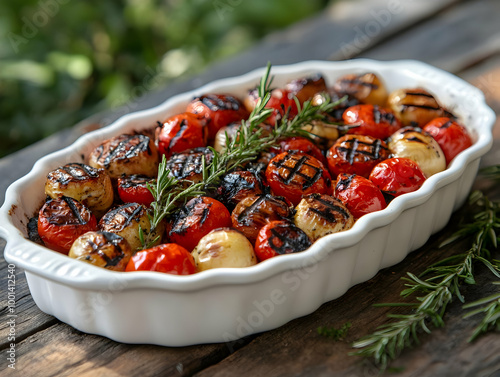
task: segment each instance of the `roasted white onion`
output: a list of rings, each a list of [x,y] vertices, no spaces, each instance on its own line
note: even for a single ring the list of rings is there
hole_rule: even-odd
[[[339,78],[334,85],[333,89],[339,93],[347,94],[352,96],[364,103],[374,105],[385,106],[387,100],[388,94],[384,84],[376,74],[372,73],[366,73],[362,74],[348,74]]]
[[[444,116],[446,113],[431,93],[421,88],[416,88],[412,89],[399,89],[389,94],[388,103],[393,111],[405,126],[417,126],[422,127],[430,121],[435,118]]]

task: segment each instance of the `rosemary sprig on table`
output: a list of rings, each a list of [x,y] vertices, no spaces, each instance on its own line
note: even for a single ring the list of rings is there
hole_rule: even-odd
[[[419,342],[418,337],[419,330],[430,334],[430,325],[441,328],[444,324],[443,316],[448,305],[455,297],[464,303],[464,298],[460,290],[461,283],[474,284],[474,264],[479,262],[484,264],[495,276],[500,278],[500,262],[492,259],[489,247],[497,248],[498,239],[497,232],[500,228],[500,203],[491,201],[479,192],[473,192],[469,201],[480,210],[473,216],[472,221],[464,226],[441,245],[443,246],[462,238],[474,236],[471,248],[465,252],[445,259],[431,266],[419,277],[407,272],[408,277],[404,278],[407,282],[406,289],[401,292],[402,296],[407,297],[419,293],[423,294],[416,297],[416,303],[406,303],[382,304],[376,306],[408,306],[414,310],[408,314],[389,314],[388,317],[395,320],[378,328],[375,332],[362,338],[354,343],[352,347],[361,349],[351,354],[374,358],[375,362],[385,369],[389,360],[394,359],[400,354],[403,349]],[[487,314],[482,323],[473,336],[473,338],[488,328],[500,326],[500,303],[493,302],[484,310]],[[478,314],[481,310],[471,314]],[[481,301],[479,305],[485,302]]]
[[[309,100],[301,106],[296,98],[298,113],[293,119],[289,119],[289,108],[280,121],[268,135],[264,135],[264,129],[259,126],[273,113],[273,109],[265,108],[271,97],[271,87],[272,79],[270,75],[271,65],[268,64],[266,72],[262,78],[258,87],[259,98],[247,121],[243,121],[234,138],[226,137],[226,148],[222,154],[209,147],[213,155],[211,163],[206,167],[204,159],[202,168],[203,174],[202,181],[197,183],[182,182],[171,176],[164,156],[159,166],[156,184],[147,186],[155,198],[152,204],[152,214],[150,221],[154,229],[183,202],[192,197],[202,195],[219,183],[222,176],[247,162],[254,160],[262,152],[275,145],[280,138],[291,136],[309,136],[310,133],[301,129],[304,125],[314,120],[326,120],[326,114],[346,98],[333,102],[326,94],[324,102],[317,106],[313,106]],[[144,248],[155,242],[147,236],[141,235],[141,242]]]
[[[494,294],[463,306],[464,309],[469,309],[473,307],[482,306],[467,313],[463,318],[467,318],[481,313],[485,313],[481,323],[478,325],[469,339],[469,343],[474,340],[483,333],[484,333],[492,329],[496,329],[496,331],[500,331],[500,281],[491,283],[499,286],[498,292]]]

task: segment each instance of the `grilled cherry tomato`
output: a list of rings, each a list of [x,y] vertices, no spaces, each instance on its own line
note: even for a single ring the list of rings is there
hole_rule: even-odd
[[[279,149],[278,153],[284,152],[292,150],[298,151],[314,157],[326,166],[326,159],[321,150],[310,140],[304,137],[297,136],[293,137],[289,137],[279,142]]]
[[[235,171],[227,174],[222,178],[221,183],[217,191],[218,198],[229,207],[232,208],[241,200],[250,195],[258,195],[264,193],[264,184],[260,173],[248,170],[243,170],[241,171]]]
[[[129,176],[125,176],[118,179],[117,188],[118,194],[121,200],[125,203],[137,203],[149,206],[154,200],[153,196],[147,187],[147,182],[151,183],[155,179],[150,177],[142,175],[131,175]]]
[[[343,173],[361,175],[367,179],[373,167],[378,163],[390,157],[390,152],[385,141],[368,136],[358,135],[345,135],[337,140],[337,142],[328,150],[327,157],[328,167],[333,177]]]
[[[363,104],[348,108],[343,114],[343,119],[346,125],[351,126],[358,125],[348,129],[347,134],[354,134],[370,136],[376,138],[385,139],[402,127],[401,122],[397,119],[395,115],[391,110],[380,107],[377,105]]]
[[[382,193],[375,184],[366,178],[356,175],[340,174],[337,178],[337,182],[334,191],[334,197],[342,201],[354,217],[356,219],[368,213],[384,209],[386,207],[386,203]]]
[[[415,191],[421,187],[426,178],[416,162],[407,158],[390,158],[376,165],[373,169],[369,179],[383,192],[396,197],[406,193]]]
[[[202,271],[217,268],[237,268],[248,267],[256,264],[257,262],[253,247],[249,240],[240,232],[234,229],[228,228],[220,228],[212,231],[203,237],[192,252],[198,271]]]
[[[152,176],[156,175],[158,170],[159,157],[157,148],[153,140],[148,136],[140,134],[122,134],[105,141],[93,150],[89,156],[89,165],[97,169],[104,168],[112,179],[117,179],[123,175],[142,174]]]
[[[388,94],[384,85],[377,75],[373,73],[366,73],[362,74],[348,74],[339,78],[334,85],[334,90],[340,93],[344,93],[354,97],[358,100],[364,103],[383,106],[387,100]]]
[[[446,159],[446,163],[449,164],[454,157],[458,154],[472,145],[472,140],[466,128],[455,121],[452,120],[448,117],[440,117],[433,120],[426,124],[423,129],[431,135],[435,139],[442,149]]]
[[[247,197],[240,201],[232,212],[231,216],[232,220],[232,226],[243,233],[253,244],[257,237],[259,230],[268,223],[274,220],[281,220],[290,217],[292,213],[292,205],[288,200],[283,197],[277,196],[273,196],[269,194],[253,195]]]
[[[289,221],[273,221],[260,229],[255,245],[255,253],[259,261],[262,261],[274,257],[278,255],[287,254],[303,251],[312,245],[310,240],[306,233]]]
[[[434,118],[445,116],[446,112],[441,106],[431,93],[421,88],[415,88],[411,89],[399,89],[391,93],[388,99],[388,103],[391,108],[404,125],[409,126],[415,126],[422,127]]]
[[[293,80],[286,84],[285,89],[289,92],[292,97],[295,96],[299,101],[302,104],[313,97],[317,93],[322,92],[326,92],[327,88],[326,83],[322,75],[318,73],[312,76],[308,77],[301,78]]]
[[[182,113],[169,118],[157,128],[156,135],[159,153],[169,158],[174,153],[179,153],[190,149],[207,146],[207,141],[208,131],[206,127],[206,119],[198,115],[190,113]]]
[[[124,271],[133,253],[129,243],[123,238],[113,233],[97,231],[92,231],[84,234],[77,238],[72,245],[68,255],[72,258],[104,268],[115,271]]]
[[[88,208],[79,202],[72,198],[63,196],[62,198],[50,200],[43,205],[39,212],[38,225],[38,232],[45,245],[51,249],[67,255],[74,241],[81,235],[87,232],[97,230],[97,221],[95,217]]]
[[[331,194],[331,178],[329,173],[322,163],[314,157],[295,151],[287,151],[276,156],[270,161],[266,170],[266,179],[273,192],[277,195],[283,196],[289,200],[296,206],[304,196],[312,193]]]
[[[202,197],[190,199],[185,205],[175,212],[171,221],[167,226],[168,230],[167,233],[171,242],[178,244],[190,251],[192,251],[198,243],[200,239],[214,229],[218,228],[231,226],[231,217],[229,212],[225,206],[220,202],[209,197]]]
[[[213,140],[218,130],[234,122],[238,122],[241,123],[241,120],[248,118],[249,114],[240,100],[231,95],[217,94],[208,94],[193,99],[188,105],[185,112],[196,114],[202,116],[207,120],[208,134],[208,139]]]
[[[190,253],[186,249],[179,245],[172,243],[167,244],[162,244],[155,247],[137,252],[130,260],[127,265],[126,270],[127,272],[136,271],[154,271],[176,275],[189,275],[196,272],[196,268],[194,260]]]
[[[291,93],[284,89],[272,89],[270,99],[264,108],[269,108],[274,110],[270,117],[266,119],[265,123],[275,126],[274,125],[278,122],[288,113],[288,118],[294,118],[298,113],[297,105]],[[257,90],[255,89],[250,91],[248,96],[244,102],[248,111],[252,111],[254,109],[259,98]]]

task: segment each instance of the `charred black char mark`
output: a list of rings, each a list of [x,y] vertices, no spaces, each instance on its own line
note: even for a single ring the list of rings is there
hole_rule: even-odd
[[[114,149],[110,148],[102,163],[107,169],[113,160],[126,159],[132,158],[137,156],[141,153],[146,151],[150,153],[149,145],[150,137],[143,135],[126,135],[126,137],[118,143],[118,144]],[[103,149],[100,145],[101,150],[100,151],[99,159],[103,158]],[[120,156],[121,153],[124,156]]]
[[[356,174],[351,174],[353,175],[350,175],[346,178],[337,180],[336,189],[343,191],[344,190],[348,189],[352,182],[356,176]]]
[[[184,179],[190,176],[190,175],[199,174],[202,172],[202,159],[205,158],[205,163],[207,167],[210,164],[213,156],[208,148],[200,147],[202,148],[197,148],[188,153],[181,153],[175,154],[167,161],[166,168],[169,169],[172,175],[179,179]]]
[[[337,223],[337,219],[336,214],[341,214],[346,220],[351,216],[345,209],[326,200],[322,199],[319,195],[315,195],[314,200],[322,204],[323,208],[320,209],[312,207],[308,209],[323,218],[329,222]]]
[[[236,111],[240,109],[240,105],[238,101],[235,97],[228,95],[224,96],[221,98],[218,96],[208,94],[210,95],[205,95],[198,98],[201,102],[211,110],[215,112],[221,110],[234,110]]]
[[[90,166],[84,164],[78,163],[70,163],[59,168],[54,175],[50,177],[54,177],[57,182],[61,184],[66,184],[74,180],[83,181],[92,178],[98,178],[99,174],[98,170]]]
[[[404,140],[406,140],[412,142],[416,142],[424,144],[428,144],[425,141],[420,138],[416,136],[411,136],[413,137],[409,137]]]
[[[408,96],[419,96],[423,97],[430,98],[434,99],[434,96],[428,93],[424,92],[405,92],[405,95]]]
[[[81,214],[76,204],[75,205],[76,200],[72,198],[64,196],[63,195],[62,200],[67,203],[68,206],[80,225],[83,225],[87,223],[81,216]]]
[[[244,224],[248,221],[249,217],[254,213],[259,211],[259,207],[264,200],[275,206],[282,209],[285,214],[289,215],[290,210],[284,198],[279,196],[274,196],[268,193],[259,195],[257,199],[249,206],[240,213],[237,218],[238,222]],[[277,213],[279,216],[279,211]]]
[[[337,151],[346,154],[346,160],[352,165],[357,154],[363,155],[375,160],[380,158],[380,154],[381,150],[388,151],[388,148],[384,147],[381,140],[377,139],[372,143],[363,142],[356,138],[355,138],[344,141],[344,143],[350,144],[346,147],[341,146],[337,147]],[[368,151],[357,149],[361,145],[370,147],[370,151]]]
[[[114,255],[111,257],[106,254],[102,249],[105,245],[99,245],[90,240],[86,241],[92,248],[91,254],[96,254],[102,258],[106,263],[105,267],[111,266],[115,266],[122,260],[125,255],[121,247],[120,243],[123,239],[122,237],[113,233],[109,232],[102,232],[103,237],[105,238],[107,243],[111,244],[113,247]],[[89,255],[86,259],[90,259]]]
[[[29,219],[27,226],[28,232],[28,239],[33,242],[43,245],[43,242],[38,232],[38,216]]]
[[[449,127],[454,123],[452,122],[454,121],[450,120],[446,122],[438,128],[445,129]]]
[[[405,112],[406,111],[410,108],[418,108],[438,111],[442,109],[438,106],[423,105],[413,104],[403,104],[402,107],[401,112]]]
[[[353,79],[341,79],[340,82],[343,83],[348,84],[352,84],[359,85],[371,88],[372,89],[378,89],[379,86],[375,84],[366,82],[362,80],[360,76],[357,77]]]
[[[247,220],[248,216],[257,211],[260,204],[268,198],[268,197],[267,193],[266,195],[259,195],[257,199],[249,206],[242,211],[238,216],[237,220],[241,223],[246,220]]]
[[[251,190],[255,188],[255,183],[247,180],[242,176],[236,173],[231,173],[224,176],[221,183],[221,196],[224,201],[229,201],[237,195],[240,191],[245,190]]]
[[[174,137],[170,140],[169,144],[169,148],[176,144],[179,139],[183,138],[183,135],[188,126],[188,124],[187,120],[183,119],[180,124],[179,130]]]
[[[383,112],[381,111],[379,106],[375,104],[373,112],[373,117],[376,124],[378,124],[382,122],[387,123],[392,125],[396,122],[396,118],[393,113],[387,112]]]
[[[284,183],[288,185],[292,182],[296,175],[302,177],[305,181],[302,185],[302,189],[307,189],[317,182],[322,175],[322,170],[318,167],[307,163],[310,159],[308,155],[301,156],[298,160],[294,158],[294,154],[286,154],[283,159],[274,162],[275,166],[286,169],[289,172],[287,177],[278,176]],[[304,173],[300,170],[305,166],[309,167],[313,169],[315,173],[312,177]],[[293,167],[286,166],[285,163],[290,160],[295,162]]]
[[[290,223],[291,224],[279,224],[271,229],[271,235],[268,239],[269,246],[279,255],[303,251],[304,250],[311,246],[311,242],[309,238],[301,229]]]
[[[143,209],[142,206],[135,203],[130,203],[118,207],[111,210],[107,212],[101,220],[103,222],[106,224],[112,223],[115,217],[119,215],[123,217],[123,221],[114,225],[114,228],[120,228],[122,229],[126,227],[134,220],[138,220],[137,217],[141,214]]]
[[[198,222],[199,226],[203,226],[210,212],[211,206],[212,208],[212,203],[204,204],[203,199],[200,197],[193,200],[188,204],[182,207],[173,215],[172,220],[172,228],[169,233],[169,235],[176,234],[184,234],[191,225],[187,223],[189,218],[195,217],[195,218],[199,219]]]
[[[143,175],[132,175],[125,177],[126,178],[121,181],[121,187],[126,188],[131,188],[141,186],[146,186],[147,182],[152,184],[154,180],[154,178]]]

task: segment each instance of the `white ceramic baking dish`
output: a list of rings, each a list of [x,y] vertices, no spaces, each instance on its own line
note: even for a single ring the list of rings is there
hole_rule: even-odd
[[[385,210],[364,216],[350,230],[322,238],[305,252],[273,258],[250,268],[236,269],[215,269],[189,276],[176,276],[152,272],[125,273],[108,271],[70,258],[27,240],[26,223],[35,214],[43,202],[45,177],[50,170],[69,162],[79,161],[103,140],[121,133],[150,127],[167,116],[182,112],[187,102],[197,95],[210,92],[229,93],[241,96],[257,84],[265,69],[259,69],[238,77],[219,80],[196,90],[173,97],[155,108],[126,115],[110,126],[83,136],[71,146],[51,154],[36,162],[31,172],[11,185],[7,190],[5,203],[0,211],[0,234],[8,240],[4,259],[24,269],[33,299],[41,310],[82,331],[102,335],[121,342],[181,346],[202,343],[231,341],[249,334],[276,328],[295,318],[311,313],[324,303],[340,296],[355,284],[368,280],[382,268],[397,264],[411,251],[423,245],[431,235],[444,227],[453,211],[464,203],[476,175],[480,157],[488,151],[492,142],[491,130],[496,115],[487,107],[481,91],[452,75],[417,61],[376,62],[367,59],[336,62],[311,61],[292,65],[273,67],[274,85],[279,86],[292,79],[321,71],[330,86],[339,75],[371,71],[380,75],[390,91],[398,88],[422,86],[435,94],[441,103],[453,111],[468,128],[474,139],[474,145],[456,157],[447,170],[430,177],[418,191],[395,198]]]

